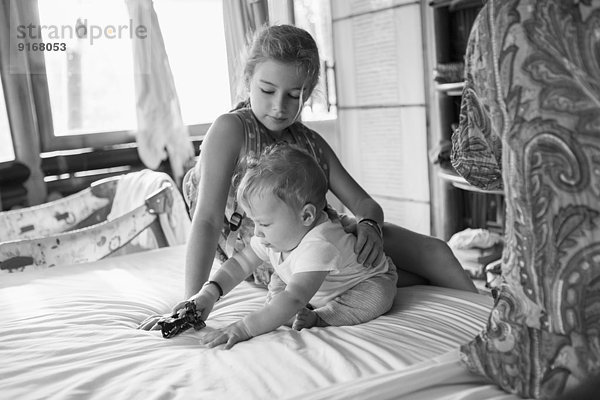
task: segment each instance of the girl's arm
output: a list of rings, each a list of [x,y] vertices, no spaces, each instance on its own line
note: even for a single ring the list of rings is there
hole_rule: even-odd
[[[212,125],[203,141],[199,163],[201,173],[195,210],[192,220],[191,230],[187,245],[185,267],[185,299],[198,292],[208,277],[212,266],[218,240],[223,224],[223,217],[232,176],[244,142],[243,128],[238,118],[230,114],[224,114],[217,118]]]
[[[210,281],[216,282],[223,292],[221,295],[223,296],[228,293],[253,272],[263,262],[256,254],[251,246],[247,246],[223,263],[212,276]]]
[[[247,246],[223,263],[211,277],[209,282],[213,282],[202,287],[199,292],[189,299],[196,303],[196,310],[200,315],[202,320],[206,320],[216,302],[222,296],[227,294],[255,270],[262,262],[253,250],[251,246]],[[173,313],[183,307],[186,302],[181,302],[174,308]]]
[[[234,344],[274,330],[287,322],[301,309],[307,305],[319,288],[327,275],[329,271],[300,272],[293,275],[285,290],[274,296],[272,300],[261,309],[248,315],[243,319],[223,329],[210,332],[201,339],[201,343],[213,347],[225,343],[225,349],[231,348]]]
[[[199,163],[201,176],[197,193],[196,207],[192,220],[190,235],[187,243],[185,265],[185,291],[184,298],[187,299],[199,292],[202,286],[207,279],[213,264],[218,238],[223,225],[223,217],[231,180],[244,140],[243,127],[238,118],[230,114],[224,114],[217,118],[210,128],[203,142]],[[158,328],[157,322],[162,316],[151,316],[138,327],[145,330]],[[178,310],[186,301],[177,304],[172,310]]]
[[[383,245],[382,230],[384,219],[383,209],[353,178],[343,166],[333,150],[321,136],[317,135],[317,145],[323,150],[323,154],[329,166],[329,185],[332,192],[354,215],[358,221],[365,219],[375,221],[379,227],[369,221],[355,226],[356,230],[357,240],[354,251],[358,254],[358,262],[367,265],[374,265],[378,263],[383,255]]]

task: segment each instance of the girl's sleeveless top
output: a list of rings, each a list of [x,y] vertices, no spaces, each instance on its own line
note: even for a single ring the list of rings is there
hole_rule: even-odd
[[[242,153],[238,159],[232,179],[225,210],[224,222],[219,241],[216,255],[219,260],[223,261],[248,245],[254,231],[254,225],[251,219],[243,217],[243,211],[237,207],[236,193],[239,182],[244,173],[247,163],[251,160],[256,160],[267,146],[276,143],[279,139],[266,129],[257,119],[250,108],[242,108],[231,113],[241,120],[243,127],[245,142]],[[290,138],[289,142],[303,148],[316,159],[328,178],[329,176],[329,167],[323,154],[322,148],[318,145],[315,132],[299,122],[296,122],[286,129],[288,134],[283,136]],[[190,216],[194,215],[201,172],[198,165],[187,172],[183,181],[183,194],[189,209]],[[268,284],[273,269],[270,265],[264,264],[254,274],[254,281],[259,284]]]

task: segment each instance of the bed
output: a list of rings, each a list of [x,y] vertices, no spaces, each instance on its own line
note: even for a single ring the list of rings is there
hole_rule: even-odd
[[[149,332],[136,329],[137,324],[150,314],[166,313],[183,292],[184,246],[175,246],[74,265],[61,265],[47,269],[0,274],[0,318],[2,325],[0,336],[0,394],[5,399],[226,399],[335,398],[504,399],[513,398],[465,370],[458,362],[457,347],[470,339],[484,326],[491,304],[490,296],[434,287],[418,286],[400,289],[392,310],[380,318],[360,326],[317,328],[298,332],[285,327],[237,345],[230,350],[203,348],[198,339],[207,331],[230,323],[262,305],[266,291],[246,281],[218,302],[203,331],[190,330],[172,339],[163,339],[158,331]]]

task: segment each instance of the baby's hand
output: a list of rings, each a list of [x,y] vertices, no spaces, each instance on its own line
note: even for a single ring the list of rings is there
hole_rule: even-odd
[[[224,349],[231,349],[236,343],[250,339],[252,337],[249,333],[243,321],[241,320],[224,328],[212,331],[203,336],[200,340],[200,343],[212,348],[221,344],[225,343]]]

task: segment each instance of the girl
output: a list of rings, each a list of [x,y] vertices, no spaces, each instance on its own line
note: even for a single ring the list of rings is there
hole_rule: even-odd
[[[328,180],[329,189],[357,218],[346,221],[346,229],[357,235],[355,250],[358,261],[368,267],[377,263],[382,259],[385,236],[386,253],[398,267],[398,281],[403,285],[427,283],[472,291],[476,290],[445,242],[389,224],[383,225],[383,210],[358,184],[343,167],[331,148],[321,136],[297,121],[304,103],[310,96],[318,81],[320,61],[316,44],[308,32],[294,26],[281,25],[268,27],[258,32],[250,48],[244,71],[244,81],[250,97],[235,110],[216,118],[203,141],[199,162],[184,178],[184,188],[192,217],[192,225],[187,247],[185,271],[185,299],[197,293],[208,278],[216,252],[229,257],[248,244],[253,232],[253,223],[238,210],[235,198],[238,181],[244,170],[248,159],[256,159],[266,146],[281,141],[297,145],[312,154],[322,167]],[[142,328],[150,329],[155,321],[142,323]],[[259,279],[268,284],[268,273]],[[223,222],[224,212],[227,219],[224,227]]]

